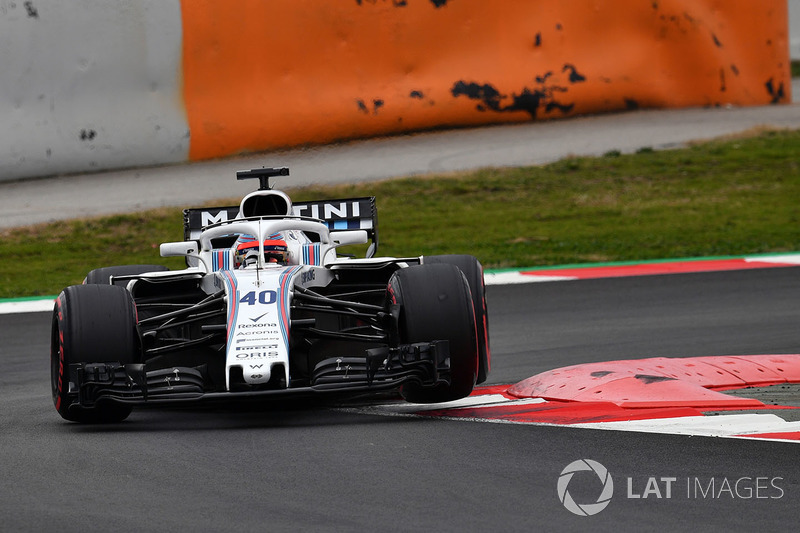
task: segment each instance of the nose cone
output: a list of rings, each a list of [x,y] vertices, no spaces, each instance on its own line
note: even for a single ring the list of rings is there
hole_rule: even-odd
[[[271,374],[271,365],[265,362],[252,362],[243,365],[243,376],[246,383],[252,385],[256,385],[266,383],[270,380]]]

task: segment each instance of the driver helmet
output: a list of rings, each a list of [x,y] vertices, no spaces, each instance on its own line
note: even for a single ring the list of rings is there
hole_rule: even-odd
[[[243,268],[257,263],[259,251],[259,243],[255,238],[248,236],[241,236],[236,244],[235,257],[236,267]],[[273,264],[286,265],[288,262],[288,248],[286,242],[280,238],[269,238],[264,241],[264,259],[266,264]]]

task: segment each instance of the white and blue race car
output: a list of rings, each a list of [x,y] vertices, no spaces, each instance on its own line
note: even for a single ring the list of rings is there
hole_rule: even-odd
[[[161,256],[186,256],[187,268],[175,271],[156,265],[110,266],[90,271],[83,284],[67,287],[56,299],[52,323],[51,350],[51,384],[56,411],[67,420],[88,423],[124,421],[137,406],[185,403],[207,403],[286,396],[328,396],[338,399],[383,393],[398,393],[408,401],[424,403],[448,401],[468,396],[476,383],[484,382],[490,369],[489,333],[482,266],[470,255],[425,256],[405,258],[375,257],[378,243],[374,197],[295,203],[284,193],[269,187],[269,177],[289,174],[287,168],[264,168],[236,173],[239,179],[259,178],[260,189],[244,197],[239,206],[184,210],[184,241],[161,244]],[[361,244],[364,258],[338,255],[338,247]]]

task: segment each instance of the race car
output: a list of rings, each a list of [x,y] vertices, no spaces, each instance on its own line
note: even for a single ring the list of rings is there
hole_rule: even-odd
[[[161,257],[185,256],[187,268],[173,271],[158,265],[103,266],[88,273],[83,284],[66,287],[55,301],[51,338],[51,384],[55,409],[66,420],[84,423],[109,423],[125,420],[135,407],[187,403],[203,404],[282,397],[327,397],[337,400],[398,395],[415,403],[447,402],[468,396],[476,383],[486,381],[491,362],[483,270],[477,259],[469,254],[399,258],[374,256],[378,248],[377,213],[374,197],[292,203],[288,195],[269,186],[270,177],[289,175],[288,168],[263,168],[237,172],[237,179],[259,179],[259,189],[245,196],[238,206],[184,210],[184,241],[161,244]],[[340,247],[355,247],[363,258],[337,252]]]

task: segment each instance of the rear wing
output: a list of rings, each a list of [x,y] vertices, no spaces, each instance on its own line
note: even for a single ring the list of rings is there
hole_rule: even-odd
[[[293,214],[297,216],[304,216],[318,219],[325,223],[332,232],[346,230],[365,230],[370,240],[370,245],[366,253],[367,258],[373,257],[378,249],[377,214],[375,197],[361,197],[354,198],[304,202],[293,202]],[[184,210],[184,240],[197,240],[203,228],[209,225],[235,219],[239,212],[239,206],[192,208]]]

